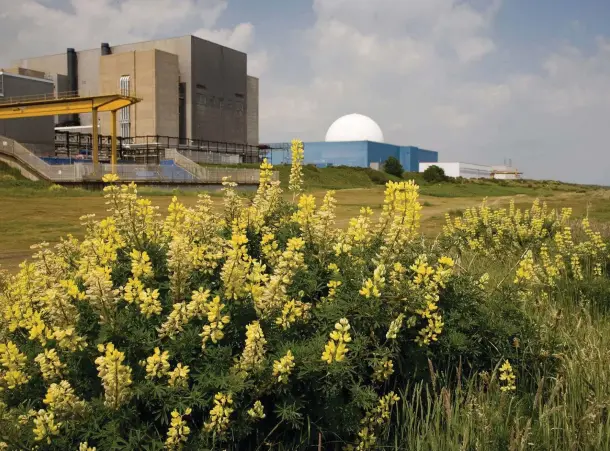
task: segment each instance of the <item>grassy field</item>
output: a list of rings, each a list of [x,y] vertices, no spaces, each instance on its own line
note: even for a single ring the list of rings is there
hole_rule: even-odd
[[[61,189],[43,182],[33,182],[23,179],[18,172],[0,162],[0,266],[14,271],[18,264],[30,255],[30,245],[42,241],[55,242],[67,234],[73,234],[78,237],[81,229],[78,218],[83,215],[93,213],[101,217],[107,213],[102,193],[80,189]],[[539,197],[553,207],[572,207],[577,218],[588,213],[592,220],[603,221],[610,220],[610,192],[598,188],[548,182],[517,182],[501,184],[492,182],[426,184],[418,174],[405,174],[406,178],[413,178],[419,183],[423,208],[422,228],[425,235],[433,237],[441,232],[446,212],[457,213],[478,204],[487,196],[491,205],[504,206],[513,198],[519,206],[526,206]],[[320,201],[327,189],[336,189],[338,225],[346,225],[351,217],[357,216],[362,206],[370,206],[376,214],[382,209],[384,182],[398,178],[373,170],[353,168],[317,168],[307,165],[304,169],[306,189],[314,194]],[[176,194],[186,205],[193,205],[197,199],[195,191],[163,191],[141,188],[141,195],[150,197],[163,211]],[[290,170],[288,166],[279,166],[281,184],[287,186]],[[211,193],[217,205],[221,205],[220,193]]]

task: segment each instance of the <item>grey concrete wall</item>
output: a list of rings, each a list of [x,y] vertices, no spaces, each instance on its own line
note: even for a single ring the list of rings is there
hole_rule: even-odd
[[[8,137],[22,144],[32,151],[41,154],[50,154],[54,153],[54,128],[55,120],[53,116],[43,117],[0,120],[0,135]],[[3,87],[4,98],[40,95],[45,94],[53,94],[54,88],[53,82],[41,79],[16,76],[8,74],[3,74]]]
[[[247,58],[246,54],[192,36],[192,84],[190,90],[194,105],[191,133],[192,139],[246,143],[245,99],[246,95],[246,74]]]
[[[246,114],[247,130],[247,143],[251,145],[259,145],[259,79],[251,76],[247,76]]]

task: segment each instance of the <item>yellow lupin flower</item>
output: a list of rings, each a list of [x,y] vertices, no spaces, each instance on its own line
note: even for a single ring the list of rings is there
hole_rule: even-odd
[[[275,360],[273,363],[273,376],[276,377],[278,382],[286,384],[291,373],[295,365],[294,361],[294,357],[291,351],[289,349],[285,355],[279,360]]]
[[[189,366],[184,366],[180,363],[178,363],[175,369],[169,373],[169,380],[168,382],[170,386],[175,387],[179,387],[188,388],[188,376],[190,371]]]
[[[233,400],[231,394],[216,393],[214,401],[214,406],[210,412],[210,420],[204,424],[204,429],[209,432],[212,432],[219,435],[223,435],[227,430],[229,423],[229,418],[235,409],[232,408]]]
[[[11,340],[6,343],[0,343],[0,365],[5,368],[5,371],[0,371],[0,387],[4,385],[11,390],[28,382],[29,378],[24,371],[27,360],[25,354],[21,353],[17,347]]]
[[[248,415],[252,418],[256,420],[259,419],[263,419],[266,417],[262,403],[258,400],[256,400],[252,408],[247,411]]]
[[[79,445],[79,451],[97,451],[97,448],[95,447],[90,447],[88,443],[89,442],[81,442]]]
[[[133,276],[138,279],[143,278],[149,278],[154,276],[152,265],[150,258],[146,251],[141,252],[134,248],[130,254],[131,260],[131,267]]]
[[[184,416],[191,414],[192,410],[191,408],[187,408],[183,414],[176,410],[172,411],[171,416],[171,421],[170,426],[165,444],[165,448],[172,451],[177,451],[181,450],[184,444],[188,440],[188,436],[190,433],[190,429],[185,421]]]
[[[334,361],[339,362],[344,360],[345,356],[349,350],[345,344],[351,342],[351,337],[348,331],[349,331],[351,327],[347,318],[343,318],[335,324],[335,330],[330,333],[330,339],[325,346],[325,349],[322,355],[321,359],[329,364],[330,364]]]
[[[130,387],[132,383],[131,375],[132,371],[128,366],[123,364],[125,357],[124,353],[117,350],[112,343],[98,345],[98,350],[104,354],[96,359],[96,363],[98,371],[98,376],[102,379],[102,383],[105,393],[105,405],[116,410],[119,406],[128,401],[131,395]]]
[[[516,390],[516,384],[515,386],[516,377],[514,374],[513,369],[509,361],[507,359],[500,368],[500,380],[504,383],[501,387],[502,392],[512,391]]]
[[[153,355],[149,356],[146,360],[146,379],[151,379],[160,378],[165,376],[169,373],[170,367],[169,360],[169,355],[168,351],[161,352],[159,347],[155,347]]]
[[[46,410],[41,409],[34,415],[34,429],[33,429],[35,441],[46,441],[47,444],[51,444],[52,438],[54,436],[58,436],[60,432],[60,429],[63,424],[62,422],[56,422],[54,413],[45,411]]]
[[[262,364],[264,358],[266,341],[263,331],[258,320],[246,326],[246,340],[244,350],[237,364],[237,368],[242,372],[246,373],[252,370],[258,369]]]

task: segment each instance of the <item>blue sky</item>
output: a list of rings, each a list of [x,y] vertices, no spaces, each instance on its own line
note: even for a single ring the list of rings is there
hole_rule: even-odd
[[[0,0],[0,39],[11,44],[0,49],[0,66],[17,57],[63,52],[66,47],[97,47],[102,40],[115,44],[190,33],[249,53],[249,73],[260,77],[260,140],[272,142],[298,137],[304,140],[322,140],[328,126],[340,115],[355,112],[368,115],[379,123],[388,142],[438,150],[442,160],[497,164],[509,157],[530,177],[610,184],[610,151],[608,125],[610,114],[610,0],[283,0],[75,0]]]

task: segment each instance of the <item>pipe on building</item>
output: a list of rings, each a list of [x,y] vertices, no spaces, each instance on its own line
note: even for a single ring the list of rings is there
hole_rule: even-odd
[[[103,56],[112,54],[111,49],[108,43],[102,43],[101,46],[101,55]]]
[[[74,48],[67,48],[67,74],[69,91],[74,95],[78,95],[78,69],[77,54]],[[72,125],[80,125],[80,118],[78,114],[74,114],[71,119]]]

